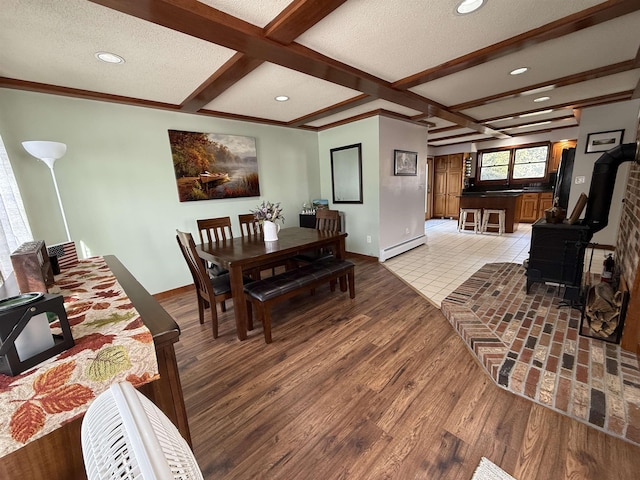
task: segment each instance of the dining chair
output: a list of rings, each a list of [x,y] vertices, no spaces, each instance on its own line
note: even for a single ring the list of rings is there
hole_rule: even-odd
[[[316,230],[337,233],[341,231],[341,218],[338,210],[318,209],[316,212]],[[329,258],[335,254],[332,251],[327,249],[319,249],[295,256],[294,259],[296,262],[309,263],[320,260]]]
[[[261,225],[255,218],[254,213],[249,213],[247,214],[239,214],[238,217],[240,226],[240,230],[242,237],[248,236],[255,235],[262,233],[262,229]]]
[[[197,220],[197,224],[200,238],[200,244],[218,242],[232,239],[233,237],[230,217],[223,217]],[[207,268],[209,276],[216,277],[228,273],[228,270],[223,268],[215,263],[209,262]]]
[[[214,339],[218,337],[218,328],[217,303],[220,303],[222,311],[226,311],[226,307],[225,300],[232,297],[229,279],[229,274],[221,275],[213,278],[209,276],[203,260],[198,256],[193,238],[190,233],[176,230],[177,234],[176,237],[178,244],[188,266],[194,282],[197,296],[199,317],[200,324],[204,324],[204,310],[209,307],[211,312],[213,335]]]
[[[197,220],[197,224],[200,236],[200,240],[202,244],[206,243],[217,242],[228,240],[233,238],[231,220],[229,216],[223,217]]]
[[[340,215],[338,210],[318,209],[316,212],[316,224],[315,228],[322,231],[339,232],[341,229],[341,220]]]

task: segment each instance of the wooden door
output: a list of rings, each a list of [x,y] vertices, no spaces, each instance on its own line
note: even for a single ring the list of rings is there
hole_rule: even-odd
[[[447,172],[436,170],[434,175],[433,202],[433,217],[444,217],[446,212],[447,186]]]
[[[427,157],[426,168],[426,173],[425,186],[426,190],[425,199],[425,220],[427,220],[434,217],[433,200],[434,171],[434,161],[433,157]]]
[[[464,165],[463,159],[464,155],[461,153],[449,155],[448,161],[447,178],[447,197],[446,216],[458,219],[459,215],[459,196],[461,195],[463,183]]]
[[[462,169],[459,170],[449,171],[447,177],[447,198],[446,217],[459,218],[459,207],[460,201],[459,197],[462,191],[463,173]]]

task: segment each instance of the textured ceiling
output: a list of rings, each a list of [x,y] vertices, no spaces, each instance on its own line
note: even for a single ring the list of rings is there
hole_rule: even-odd
[[[0,15],[0,86],[209,115],[246,119],[297,128],[320,129],[378,113],[430,126],[429,142],[435,146],[494,139],[578,125],[574,109],[640,96],[640,3],[636,0],[540,0],[532,1],[488,0],[478,12],[463,16],[455,14],[456,0],[272,0],[268,1],[242,0],[66,0],[62,1],[2,0]],[[108,65],[93,57],[97,51],[113,52],[127,59],[123,65]],[[509,76],[508,71],[524,65],[531,69],[521,76]],[[551,108],[552,113],[522,118],[520,114]],[[542,92],[551,98],[545,102],[533,102]],[[275,95],[288,95],[289,102],[275,102]],[[525,125],[550,120],[542,126]]]

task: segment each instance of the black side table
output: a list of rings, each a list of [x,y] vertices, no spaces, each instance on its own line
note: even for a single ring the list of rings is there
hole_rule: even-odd
[[[299,223],[300,227],[311,228],[315,228],[316,222],[316,215],[314,214],[299,214]]]

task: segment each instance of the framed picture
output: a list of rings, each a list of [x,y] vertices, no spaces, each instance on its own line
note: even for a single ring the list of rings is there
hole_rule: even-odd
[[[179,200],[181,202],[240,197],[251,197],[260,195],[256,146],[255,138],[235,135],[168,130]]]
[[[585,153],[594,153],[607,151],[616,146],[621,144],[624,132],[624,129],[620,130],[615,130],[603,132],[588,134],[587,142],[585,150]]]
[[[413,152],[400,150],[394,150],[394,176],[417,176],[417,152]]]

